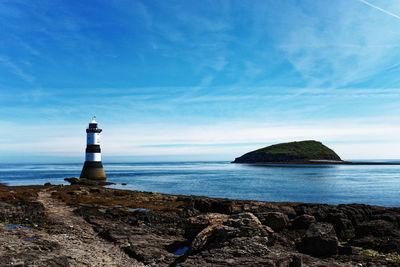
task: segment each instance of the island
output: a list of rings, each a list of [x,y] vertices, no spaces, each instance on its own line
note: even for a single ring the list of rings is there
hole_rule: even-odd
[[[274,164],[332,164],[355,165],[400,165],[398,162],[357,162],[345,161],[340,158],[338,154],[328,147],[318,141],[312,140],[308,140],[304,141],[299,141],[277,144],[269,146],[249,152],[235,159],[232,163],[251,163]]]
[[[320,142],[312,140],[306,140],[308,141],[291,142],[272,145],[247,153],[242,156],[235,159],[234,163],[306,163],[319,161],[328,162],[343,162],[339,156],[331,149],[324,145]]]

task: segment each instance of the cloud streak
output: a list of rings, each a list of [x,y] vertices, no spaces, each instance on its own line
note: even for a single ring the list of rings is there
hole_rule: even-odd
[[[31,75],[26,73],[21,67],[14,63],[10,61],[7,57],[1,56],[0,57],[0,62],[14,74],[20,78],[21,78],[26,81],[32,83],[35,79],[35,77]]]
[[[398,19],[400,19],[400,16],[393,13],[380,7],[373,4],[365,0],[358,0],[361,2],[373,8],[389,15]]]

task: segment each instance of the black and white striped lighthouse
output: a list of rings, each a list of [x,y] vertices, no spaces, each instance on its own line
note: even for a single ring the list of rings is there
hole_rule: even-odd
[[[87,143],[85,161],[80,177],[80,178],[84,178],[96,180],[106,180],[106,175],[104,171],[101,159],[100,138],[100,134],[103,130],[98,128],[98,124],[95,119],[96,119],[95,115],[92,120],[89,124],[89,126],[86,130],[87,136]]]

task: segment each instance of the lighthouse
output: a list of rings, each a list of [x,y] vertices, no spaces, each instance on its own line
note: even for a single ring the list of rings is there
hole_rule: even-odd
[[[101,159],[100,138],[100,134],[102,131],[102,129],[98,128],[98,124],[95,119],[97,118],[94,116],[89,124],[88,128],[86,129],[87,137],[87,144],[86,149],[85,162],[81,173],[80,178],[85,178],[95,180],[106,180],[106,175],[104,171]]]

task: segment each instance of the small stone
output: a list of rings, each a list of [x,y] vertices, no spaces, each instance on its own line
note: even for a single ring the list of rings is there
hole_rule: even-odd
[[[225,261],[229,264],[234,264],[235,260],[233,259],[228,259]]]

